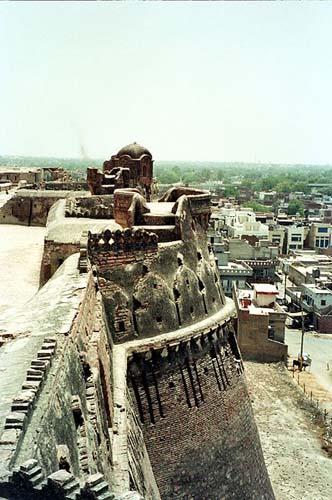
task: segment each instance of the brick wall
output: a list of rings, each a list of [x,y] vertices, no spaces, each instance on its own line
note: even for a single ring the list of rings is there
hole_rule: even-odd
[[[65,260],[69,256],[80,251],[80,247],[79,243],[57,243],[51,240],[45,240],[44,245],[43,257],[42,258],[40,274],[40,286],[43,286],[52,276],[55,272]]]
[[[332,333],[332,316],[316,316],[316,320],[317,330],[318,331],[322,333]]]
[[[218,340],[206,337],[200,339],[200,348],[196,349],[194,345],[173,347],[159,355],[146,353],[145,358],[137,353],[129,364],[129,383],[136,408],[142,422],[145,441],[152,466],[162,498],[196,498],[208,500],[226,498],[247,498],[274,499],[273,494],[265,466],[257,430],[254,420],[241,363],[236,361],[237,353],[233,351],[226,335],[222,335]]]
[[[269,315],[253,314],[249,313],[249,310],[241,310],[238,308],[237,333],[239,346],[243,359],[248,359],[266,362],[271,362],[286,361],[288,349],[286,344],[269,339],[268,337]]]

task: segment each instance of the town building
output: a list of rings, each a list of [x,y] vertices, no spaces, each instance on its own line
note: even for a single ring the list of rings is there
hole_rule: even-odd
[[[292,224],[294,225],[285,226],[285,235],[283,245],[283,253],[288,254],[292,251],[298,250],[302,250],[304,246],[304,242],[307,234],[308,228],[305,226],[298,224]]]
[[[6,169],[0,168],[0,181],[10,181],[14,185],[18,185],[22,181],[26,181],[27,184],[37,185],[41,182],[43,178],[43,174],[42,169],[37,168],[29,169]]]
[[[312,223],[308,232],[306,239],[306,243],[308,248],[313,249],[326,249],[331,247],[332,241],[332,225],[328,223]]]
[[[237,336],[240,349],[244,359],[248,359],[266,362],[272,362],[281,361],[286,362],[287,358],[287,346],[284,342],[285,338],[285,328],[286,314],[276,301],[278,290],[274,285],[268,284],[253,284],[253,289],[240,290],[234,287],[233,296],[237,312]]]

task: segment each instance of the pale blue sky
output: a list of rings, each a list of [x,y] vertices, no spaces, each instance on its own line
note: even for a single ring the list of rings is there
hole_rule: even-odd
[[[136,140],[150,149],[157,160],[262,161],[294,163],[332,163],[332,3],[326,2],[137,2],[29,2],[8,3],[0,2],[0,154],[71,156],[79,156],[81,143],[90,157],[106,158],[128,143]]]

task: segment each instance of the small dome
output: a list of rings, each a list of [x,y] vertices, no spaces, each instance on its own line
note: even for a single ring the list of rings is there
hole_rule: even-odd
[[[135,142],[133,143],[128,145],[124,147],[117,153],[117,157],[120,157],[124,155],[128,155],[129,156],[133,159],[137,159],[141,158],[141,156],[145,154],[150,156],[152,159],[152,157],[151,153],[147,149]]]

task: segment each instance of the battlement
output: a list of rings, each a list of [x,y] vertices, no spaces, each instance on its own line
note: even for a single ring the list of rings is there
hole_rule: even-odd
[[[105,196],[82,197],[71,197],[66,200],[65,213],[65,217],[87,218],[98,219],[112,219],[114,214],[113,213],[113,203],[114,199],[112,195],[103,195]]]
[[[147,254],[155,254],[158,250],[158,238],[154,233],[150,233],[142,229],[130,229],[128,228],[123,231],[119,230],[114,231],[106,230],[100,233],[88,233],[88,243],[87,248],[88,256],[92,264],[97,266],[100,274],[114,267],[126,265],[132,262],[144,259]]]
[[[51,498],[54,500],[73,499],[80,500],[89,500],[93,499],[98,500],[143,500],[142,496],[135,492],[128,492],[121,495],[114,495],[111,491],[109,485],[102,474],[96,473],[89,476],[83,481],[64,469],[59,470],[46,476],[45,475],[37,460],[30,459],[9,473],[5,476],[0,477],[0,494],[2,499],[19,500],[45,500],[45,498]]]

